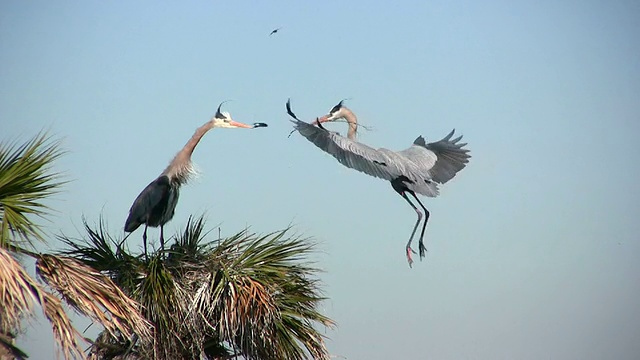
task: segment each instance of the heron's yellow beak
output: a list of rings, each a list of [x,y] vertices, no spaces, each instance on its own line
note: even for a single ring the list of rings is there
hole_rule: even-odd
[[[253,126],[242,123],[235,121],[231,120],[230,122],[229,120],[229,125],[234,126],[232,127],[243,128],[253,128]]]
[[[231,127],[244,128],[249,128],[249,129],[261,127],[265,127],[269,126],[265,123],[255,123],[251,125],[245,124],[232,120],[228,123]]]
[[[318,118],[311,123],[311,125],[315,125],[330,121],[328,114]]]

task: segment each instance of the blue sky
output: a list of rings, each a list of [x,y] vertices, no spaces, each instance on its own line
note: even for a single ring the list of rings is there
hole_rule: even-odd
[[[206,213],[210,229],[220,224],[223,237],[250,226],[254,232],[269,232],[294,223],[296,230],[320,242],[318,258],[327,297],[322,310],[338,322],[338,328],[326,332],[331,353],[351,359],[633,359],[640,353],[640,261],[640,233],[639,149],[636,143],[640,127],[640,6],[637,2],[571,1],[489,2],[453,1],[343,2],[149,1],[123,2],[67,1],[5,1],[0,4],[0,140],[27,139],[44,128],[61,138],[68,153],[55,165],[71,181],[51,204],[58,211],[45,226],[50,233],[78,234],[82,216],[95,223],[103,213],[112,232],[121,233],[131,203],[224,99],[233,99],[223,107],[239,122],[268,122],[268,129],[210,131],[192,156],[202,175],[183,189],[175,217],[164,229],[171,234],[184,226],[189,215]],[[343,97],[362,123],[374,129],[360,133],[360,140],[372,146],[403,150],[419,135],[435,141],[454,128],[464,136],[473,157],[468,167],[442,188],[440,197],[423,201],[432,214],[426,234],[428,258],[408,269],[403,249],[416,217],[412,209],[385,182],[346,168],[296,134],[287,139],[291,127],[283,107],[289,96],[297,115],[308,120],[325,113]],[[47,326],[36,323],[19,341],[34,359],[49,359],[54,348]],[[132,249],[141,245],[141,232],[130,237]],[[345,132],[344,124],[333,124],[331,129]],[[283,29],[269,38],[269,31],[281,25]]]

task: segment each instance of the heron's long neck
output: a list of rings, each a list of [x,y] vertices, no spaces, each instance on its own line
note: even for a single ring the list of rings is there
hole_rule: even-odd
[[[206,132],[213,128],[213,122],[209,121],[197,129],[189,141],[185,145],[176,155],[164,171],[162,175],[167,175],[171,180],[182,184],[186,183],[193,172],[191,157],[194,150]]]
[[[343,116],[347,122],[349,126],[349,129],[347,135],[349,139],[354,140],[356,139],[357,127],[357,118],[355,114],[349,110],[347,109],[343,109],[345,110]]]

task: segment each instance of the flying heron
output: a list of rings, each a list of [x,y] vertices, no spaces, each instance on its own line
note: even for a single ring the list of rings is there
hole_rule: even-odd
[[[426,143],[423,137],[419,136],[408,149],[400,151],[394,151],[383,148],[375,149],[357,141],[357,116],[340,102],[331,109],[328,114],[318,118],[311,123],[301,121],[291,110],[289,99],[286,105],[288,114],[293,118],[294,129],[319,148],[333,156],[345,166],[375,177],[390,181],[393,189],[408,202],[416,212],[418,217],[405,250],[409,267],[413,262],[411,254],[416,252],[411,248],[412,241],[423,214],[412,202],[407,194],[411,195],[418,203],[424,212],[424,221],[419,241],[419,252],[421,261],[425,255],[426,249],[423,242],[424,234],[429,216],[429,212],[418,198],[416,193],[430,197],[435,197],[439,194],[438,185],[446,183],[465,167],[471,157],[468,150],[463,148],[467,143],[459,143],[463,136],[452,139],[455,129],[438,142]],[[349,127],[347,137],[325,129],[321,124],[339,119],[345,119]]]

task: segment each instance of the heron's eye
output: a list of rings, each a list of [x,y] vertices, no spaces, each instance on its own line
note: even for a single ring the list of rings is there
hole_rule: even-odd
[[[224,118],[223,121],[227,123],[231,122],[230,121],[230,119],[226,118]]]

